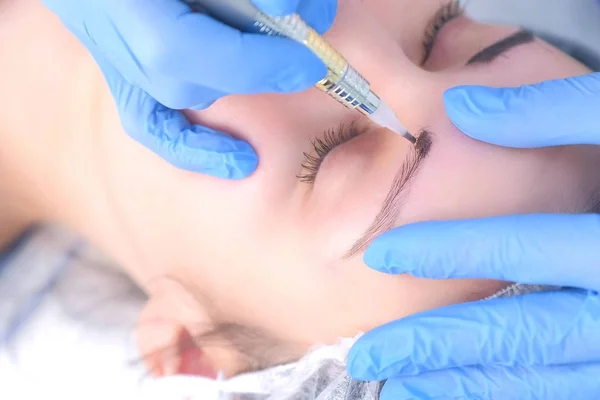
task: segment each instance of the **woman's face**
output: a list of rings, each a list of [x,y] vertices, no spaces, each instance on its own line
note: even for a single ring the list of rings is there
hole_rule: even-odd
[[[442,92],[459,84],[511,86],[586,73],[588,69],[540,40],[523,40],[517,46],[483,54],[469,63],[478,52],[520,31],[516,28],[481,25],[461,16],[450,20],[452,6],[441,0],[340,0],[336,22],[326,37],[371,83],[372,89],[386,101],[413,135],[428,135],[416,149],[407,140],[374,126],[357,113],[349,111],[316,89],[293,95],[233,96],[220,100],[208,110],[188,114],[195,121],[249,140],[260,156],[258,171],[244,181],[229,182],[174,170],[119,134],[113,140],[126,142],[110,147],[114,161],[107,173],[112,186],[113,205],[140,263],[129,270],[148,291],[151,305],[142,320],[171,319],[184,326],[194,337],[219,324],[221,329],[197,342],[207,360],[230,373],[296,358],[313,344],[331,342],[342,336],[351,336],[381,324],[426,309],[485,297],[503,286],[499,282],[418,280],[407,276],[385,276],[364,266],[361,255],[368,242],[382,230],[416,221],[464,218],[527,212],[578,211],[585,208],[596,177],[587,172],[597,154],[592,148],[581,147],[517,150],[494,147],[465,137],[451,124],[443,109]],[[320,161],[307,161],[303,153],[318,157],[310,141],[321,138],[329,153]],[[155,330],[153,339],[142,339],[144,350],[171,341]],[[181,301],[184,292],[194,299]],[[259,362],[248,364],[248,358],[259,358]]]

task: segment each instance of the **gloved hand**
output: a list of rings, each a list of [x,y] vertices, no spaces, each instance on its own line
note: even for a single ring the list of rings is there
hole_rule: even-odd
[[[365,262],[374,269],[391,274],[406,273],[419,277],[438,279],[461,278],[481,278],[579,288],[455,305],[414,315],[378,328],[364,335],[350,351],[348,368],[350,375],[359,380],[387,380],[382,393],[381,400],[426,399],[597,399],[600,395],[600,274],[600,216],[596,214],[568,215],[543,215],[539,214],[459,221],[425,222],[401,227],[384,234],[374,241],[364,256]],[[471,137],[505,146],[534,147],[576,143],[600,144],[600,119],[596,116],[600,105],[600,73],[514,89],[494,89],[479,87],[459,87],[445,93],[446,108],[453,122]]]
[[[44,4],[59,16],[64,24],[84,43],[102,69],[116,102],[124,128],[129,135],[172,164],[180,168],[224,178],[239,179],[251,174],[257,166],[257,156],[249,144],[208,128],[190,124],[178,110],[189,108],[200,109],[208,107],[219,98],[232,93],[247,94],[266,92],[292,92],[307,89],[327,74],[325,65],[305,47],[288,39],[254,34],[243,34],[204,15],[192,13],[189,7],[180,0],[43,0]],[[269,14],[283,15],[298,11],[319,33],[327,30],[332,23],[337,9],[337,0],[254,0],[257,6]]]

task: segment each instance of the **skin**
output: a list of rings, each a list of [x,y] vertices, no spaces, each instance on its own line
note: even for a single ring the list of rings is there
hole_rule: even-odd
[[[116,108],[99,70],[86,52],[57,19],[34,0],[0,3],[0,37],[20,39],[0,41],[0,106],[3,111],[0,120],[0,188],[2,241],[16,235],[19,229],[35,221],[55,221],[76,230],[112,256],[146,292],[149,298],[138,328],[140,348],[150,369],[158,375],[185,372],[212,376],[219,368],[231,375],[266,363],[251,363],[232,343],[234,335],[220,334],[193,340],[217,323],[236,323],[261,331],[250,351],[268,355],[268,364],[296,359],[314,344],[329,343],[413,313],[454,303],[481,299],[504,287],[506,283],[485,281],[432,281],[377,273],[363,265],[361,254],[343,257],[372,222],[411,146],[408,142],[340,106],[316,90],[290,95],[233,96],[220,100],[207,111],[187,113],[190,119],[248,140],[258,152],[261,161],[256,173],[244,181],[230,182],[177,170],[129,138],[122,130]],[[540,40],[520,46],[489,64],[464,65],[477,52],[517,30],[478,24],[462,16],[442,28],[427,64],[421,65],[424,30],[442,2],[435,0],[341,0],[336,24],[326,36],[371,83],[373,90],[384,99],[413,134],[425,127],[434,134],[432,149],[414,179],[394,227],[422,220],[466,218],[529,212],[574,212],[584,210],[598,183],[597,148],[581,146],[532,150],[501,149],[463,136],[445,116],[442,91],[460,84],[511,86],[588,73],[585,67]],[[354,121],[362,134],[331,152],[323,162],[314,186],[298,181],[304,152],[311,152],[311,139],[340,124]]]

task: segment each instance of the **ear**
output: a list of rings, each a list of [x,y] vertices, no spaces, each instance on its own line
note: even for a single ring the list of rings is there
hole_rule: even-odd
[[[136,337],[140,353],[149,372],[155,377],[161,377],[180,374],[199,376],[216,379],[217,375],[217,369],[206,353],[199,347],[187,328],[193,320],[198,321],[198,312],[202,315],[202,310],[198,310],[198,305],[196,301],[185,293],[171,290],[161,290],[151,295],[140,316],[136,330]]]

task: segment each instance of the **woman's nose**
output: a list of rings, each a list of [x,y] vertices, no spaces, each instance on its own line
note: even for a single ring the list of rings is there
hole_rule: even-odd
[[[380,22],[359,1],[348,1],[341,4],[334,27],[325,35],[328,40],[349,62],[356,69],[371,83],[371,89],[378,95],[390,106],[397,116],[409,129],[423,119],[424,115],[419,115],[419,109],[424,111],[429,107],[420,107],[416,104],[426,98],[432,99],[426,94],[435,90],[433,75],[413,63],[406,55],[398,43],[397,38],[393,38]]]

